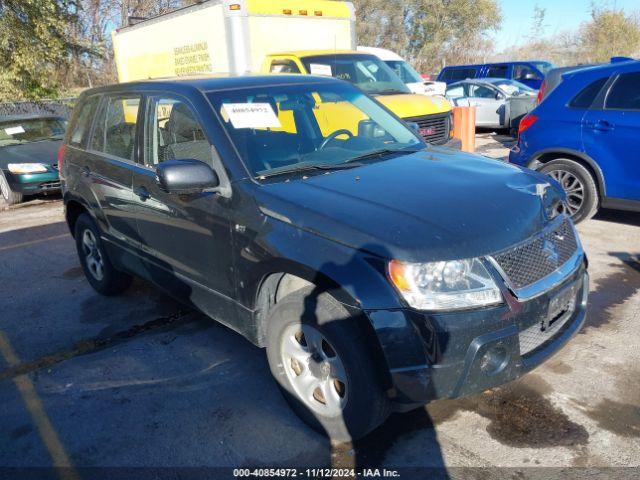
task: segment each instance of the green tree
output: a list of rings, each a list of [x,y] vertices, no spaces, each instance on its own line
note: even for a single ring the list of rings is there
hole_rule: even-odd
[[[637,15],[626,14],[624,10],[612,8],[603,8],[593,4],[590,21],[582,25],[579,34],[579,41],[582,60],[586,62],[605,62],[614,56],[632,56],[640,52],[640,22]]]
[[[56,67],[64,63],[72,51],[83,48],[73,41],[70,34],[72,26],[77,18],[76,4],[70,0],[0,0],[0,97],[12,99],[23,98],[39,98],[56,94],[60,86],[57,82],[54,74]]]
[[[371,46],[377,46],[394,50],[406,57],[424,72],[436,72],[445,64],[468,62],[481,59],[492,51],[493,45],[487,34],[501,25],[501,12],[496,0],[355,0],[358,25],[359,43]]]

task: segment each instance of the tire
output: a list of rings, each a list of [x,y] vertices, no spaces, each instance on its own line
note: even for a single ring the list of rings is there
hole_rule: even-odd
[[[385,395],[375,361],[367,345],[365,330],[358,326],[358,319],[352,317],[344,307],[327,293],[316,293],[314,287],[308,287],[288,295],[272,308],[267,317],[267,355],[271,371],[288,403],[301,419],[318,432],[326,434],[332,441],[341,442],[354,441],[366,435],[384,422],[389,414],[389,402]],[[321,350],[309,348],[309,344],[322,345]],[[306,390],[307,396],[297,393]],[[299,361],[293,361],[294,353]]]
[[[13,205],[18,204],[22,202],[24,198],[23,194],[19,192],[12,191],[3,173],[0,170],[0,192],[5,201],[9,205]]]
[[[82,213],[76,221],[75,230],[76,246],[81,265],[88,281],[93,288],[99,293],[106,296],[112,296],[123,292],[129,287],[132,281],[132,276],[115,269],[108,257],[101,239],[99,229],[88,213]]]
[[[595,180],[590,172],[582,165],[572,160],[564,159],[556,159],[543,165],[540,171],[550,176],[559,182],[567,194],[569,214],[575,223],[579,223],[593,217],[597,212],[599,205],[599,193]]]

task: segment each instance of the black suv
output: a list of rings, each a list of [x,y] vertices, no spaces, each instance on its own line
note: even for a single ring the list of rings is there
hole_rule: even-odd
[[[131,83],[86,91],[78,102],[60,156],[66,214],[87,279],[98,292],[110,296],[124,290],[136,274],[265,348],[271,369],[287,400],[304,420],[338,440],[361,437],[383,422],[392,409],[404,411],[438,398],[462,396],[510,381],[535,367],[559,349],[584,324],[588,287],[586,260],[572,221],[561,212],[565,196],[558,184],[547,177],[519,167],[426,144],[412,128],[355,87],[339,80],[309,76],[251,76]]]

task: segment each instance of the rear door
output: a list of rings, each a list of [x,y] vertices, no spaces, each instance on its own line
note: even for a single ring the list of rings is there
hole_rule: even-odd
[[[232,245],[230,216],[232,211],[229,199],[212,192],[183,195],[171,194],[162,190],[156,180],[156,166],[168,160],[198,160],[213,167],[213,149],[203,130],[201,120],[187,99],[167,93],[148,96],[146,104],[145,115],[143,163],[136,170],[133,176],[133,192],[137,207],[137,224],[145,258],[150,262],[159,278],[177,279],[182,281],[182,292],[175,292],[181,297],[186,297],[203,310],[220,321],[230,318],[233,305],[230,299],[235,297],[235,285],[232,264]]]
[[[137,245],[138,240],[132,191],[132,169],[135,165],[137,153],[136,145],[138,133],[141,96],[122,93],[103,96],[83,164],[79,169],[80,176],[86,179],[93,199],[100,207],[102,229],[113,241],[123,244]]]
[[[583,120],[583,140],[585,151],[598,163],[604,174],[608,197],[631,200],[640,200],[640,140],[640,72],[629,72],[618,75],[608,90],[601,104],[588,111]]]

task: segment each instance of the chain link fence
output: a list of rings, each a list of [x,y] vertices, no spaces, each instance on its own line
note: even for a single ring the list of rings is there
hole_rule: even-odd
[[[75,98],[64,98],[62,99],[50,100],[30,101],[0,102],[0,119],[5,116],[18,115],[43,114],[54,115],[69,119],[76,100]]]

